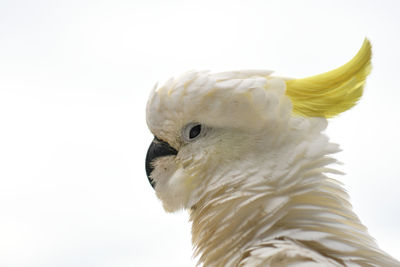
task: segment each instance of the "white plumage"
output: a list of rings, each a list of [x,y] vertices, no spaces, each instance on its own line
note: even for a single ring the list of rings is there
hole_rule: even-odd
[[[169,145],[171,154],[151,157],[148,163],[148,174],[155,186],[155,191],[167,211],[188,209],[192,223],[192,236],[195,252],[203,266],[400,266],[399,262],[380,250],[352,210],[346,193],[339,182],[328,177],[329,173],[341,173],[327,166],[337,161],[330,156],[339,151],[338,146],[330,142],[323,132],[327,125],[326,118],[301,116],[293,113],[293,99],[287,91],[287,80],[271,76],[271,72],[250,70],[220,73],[198,72],[192,71],[170,80],[152,91],[147,106],[147,122],[150,129],[157,138],[155,144]],[[202,128],[193,139],[190,135],[196,124]]]

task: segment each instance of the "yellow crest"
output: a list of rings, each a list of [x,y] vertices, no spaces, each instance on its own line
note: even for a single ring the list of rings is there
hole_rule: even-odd
[[[366,78],[371,70],[371,45],[368,39],[365,39],[362,46],[356,55],[349,62],[342,66],[329,72],[306,78],[290,80],[286,81],[286,94],[291,98],[293,105],[293,112],[300,115],[310,117],[324,117],[328,118],[333,117],[349,109],[354,106],[362,95]]]

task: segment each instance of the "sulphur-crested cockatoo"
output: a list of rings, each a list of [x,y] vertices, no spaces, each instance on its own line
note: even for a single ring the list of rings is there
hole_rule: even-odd
[[[286,79],[272,76],[270,71],[251,70],[216,73],[192,71],[171,79],[151,92],[147,106],[147,125],[155,137],[148,150],[146,160],[146,171],[149,180],[166,211],[171,212],[181,209],[188,209],[192,225],[192,240],[199,263],[208,266],[400,266],[399,262],[381,250],[352,210],[347,194],[338,181],[328,177],[328,173],[339,173],[326,166],[337,161],[329,155],[338,152],[338,146],[330,142],[323,132],[327,125],[327,118],[332,117],[352,107],[362,95],[365,80],[370,71],[371,45],[366,39],[363,45],[355,57],[342,67],[326,73],[303,79]]]

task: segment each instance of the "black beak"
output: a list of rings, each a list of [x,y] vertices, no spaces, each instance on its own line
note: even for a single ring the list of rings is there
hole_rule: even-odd
[[[155,184],[155,182],[150,177],[151,174],[154,168],[153,164],[152,163],[155,159],[160,157],[172,155],[177,155],[178,151],[171,147],[168,143],[161,140],[156,137],[155,137],[150,146],[147,152],[145,166],[148,179],[152,187],[154,188]]]

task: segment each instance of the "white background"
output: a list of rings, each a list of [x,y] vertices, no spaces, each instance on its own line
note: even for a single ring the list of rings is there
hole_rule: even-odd
[[[144,169],[145,152],[152,139],[145,122],[145,106],[149,92],[156,82],[190,69],[221,71],[239,69],[271,69],[284,76],[302,77],[328,71],[348,61],[360,47],[365,36],[373,43],[373,71],[369,78],[363,99],[355,108],[332,120],[327,132],[333,141],[339,143],[344,151],[335,156],[346,164],[338,168],[348,174],[340,178],[350,193],[354,208],[382,248],[400,259],[400,180],[399,76],[400,68],[400,1],[270,1],[266,0],[192,1],[79,0],[57,1],[1,0],[0,5],[0,267],[32,266],[49,267],[74,266],[193,266],[195,261],[191,259],[190,227],[186,213],[166,214],[147,181]]]

